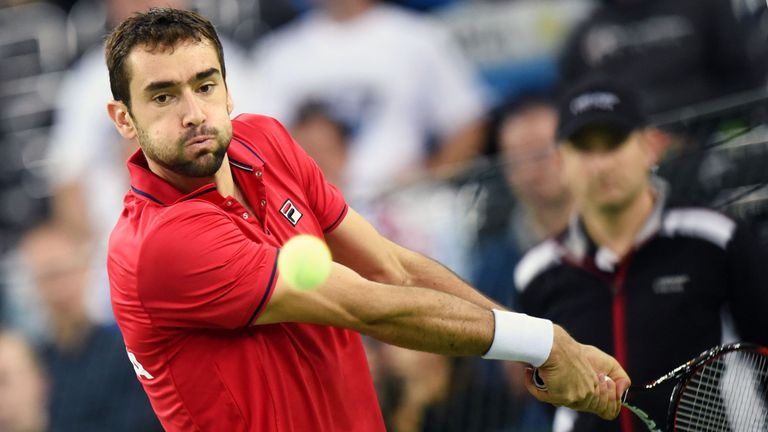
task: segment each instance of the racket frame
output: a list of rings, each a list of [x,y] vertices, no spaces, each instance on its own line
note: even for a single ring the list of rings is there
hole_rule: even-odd
[[[651,383],[654,386],[669,379],[678,379],[671,394],[667,417],[667,431],[674,431],[676,417],[675,413],[684,389],[687,383],[700,368],[727,353],[737,351],[748,351],[757,353],[768,356],[768,348],[750,343],[741,342],[717,346],[706,351],[696,358],[682,365],[666,375]]]
[[[755,344],[742,342],[717,346],[703,352],[695,358],[679,366],[668,373],[653,381],[643,386],[636,387],[634,386],[626,390],[622,397],[622,404],[635,409],[638,408],[627,402],[627,397],[630,390],[650,390],[661,384],[674,379],[676,382],[671,394],[668,407],[665,431],[674,431],[675,423],[675,413],[684,388],[688,382],[699,369],[706,364],[727,353],[737,351],[750,351],[759,353],[764,355],[768,355],[768,348],[763,347]]]
[[[768,356],[768,348],[756,344],[745,342],[739,342],[716,346],[705,351],[693,359],[679,366],[666,374],[647,384],[639,386],[632,386],[625,390],[621,398],[622,405],[631,411],[652,431],[658,431],[658,425],[641,409],[627,401],[630,390],[637,391],[644,391],[651,390],[659,385],[672,380],[677,381],[671,393],[668,407],[665,431],[674,431],[675,421],[675,412],[685,386],[700,367],[727,353],[737,351],[749,351]],[[546,391],[546,385],[539,375],[538,368],[534,368],[532,378],[534,385],[541,390]]]

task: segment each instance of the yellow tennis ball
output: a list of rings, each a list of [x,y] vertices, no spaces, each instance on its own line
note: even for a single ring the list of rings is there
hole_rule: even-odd
[[[332,265],[331,253],[324,241],[317,237],[305,234],[300,234],[289,239],[282,247],[278,258],[278,267],[281,279],[293,288],[301,290],[311,290],[323,283],[329,276]]]

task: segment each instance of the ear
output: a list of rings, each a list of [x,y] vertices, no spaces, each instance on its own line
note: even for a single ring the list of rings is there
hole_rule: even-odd
[[[666,152],[669,148],[672,142],[672,136],[657,128],[649,127],[642,131],[642,136],[648,159],[649,167],[656,165],[663,157]]]
[[[227,109],[229,114],[231,114],[233,111],[234,107],[234,103],[230,93],[227,88]]]
[[[128,108],[124,103],[120,101],[113,100],[108,103],[107,108],[108,114],[116,128],[123,138],[130,140],[134,139],[136,136],[136,130]]]

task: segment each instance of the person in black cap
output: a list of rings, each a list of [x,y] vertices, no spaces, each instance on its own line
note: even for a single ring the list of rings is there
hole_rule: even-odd
[[[673,208],[667,204],[667,184],[651,174],[659,152],[638,101],[637,94],[618,83],[601,78],[583,82],[565,95],[560,103],[557,136],[565,176],[575,200],[577,212],[563,233],[535,247],[523,257],[515,272],[515,283],[519,293],[519,305],[525,312],[552,319],[578,338],[615,356],[636,382],[649,382],[710,347],[733,338],[768,345],[768,313],[768,290],[764,289],[766,255],[746,228],[722,214],[703,208]],[[575,432],[644,431],[644,425],[623,410],[618,421],[610,422],[558,408],[554,430]],[[665,421],[668,398],[664,392],[638,393],[633,399],[658,421]]]

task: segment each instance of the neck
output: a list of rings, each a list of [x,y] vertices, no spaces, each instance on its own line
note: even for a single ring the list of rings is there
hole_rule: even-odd
[[[77,351],[81,346],[88,334],[92,324],[84,314],[75,318],[70,317],[59,319],[53,319],[55,326],[53,333],[54,342],[57,348],[63,352],[68,352]]]
[[[155,174],[185,194],[193,192],[203,186],[213,183],[217,186],[217,189],[222,196],[230,196],[234,195],[235,191],[234,181],[229,163],[228,157],[225,153],[221,166],[213,176],[203,177],[191,177],[176,173],[160,165],[147,157],[147,160],[150,170]]]
[[[655,196],[654,192],[649,186],[629,205],[617,211],[607,211],[595,208],[582,210],[582,218],[588,233],[595,243],[610,250],[618,256],[623,257],[632,247],[639,232],[654,209]]]
[[[225,155],[221,166],[214,176],[212,182],[215,183],[218,192],[224,197],[235,196],[236,190],[234,179],[229,162],[228,155]]]

